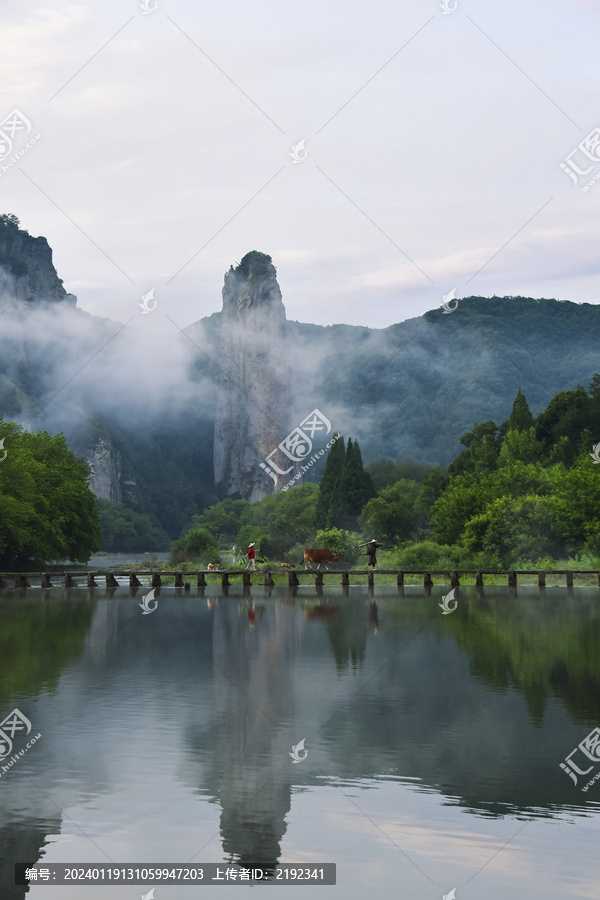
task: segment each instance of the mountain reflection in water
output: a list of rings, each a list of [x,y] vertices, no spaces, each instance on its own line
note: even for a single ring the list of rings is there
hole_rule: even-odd
[[[403,786],[413,794],[415,809],[451,807],[470,818],[472,831],[485,833],[485,820],[563,821],[566,814],[576,826],[581,814],[598,821],[600,785],[583,794],[558,765],[600,721],[600,607],[596,590],[554,590],[545,597],[524,587],[516,597],[503,588],[459,589],[457,612],[442,617],[437,588],[428,599],[419,588],[407,588],[403,599],[390,589],[377,588],[374,598],[359,588],[343,598],[339,589],[325,587],[322,598],[304,589],[291,598],[286,589],[253,588],[251,598],[232,587],[227,598],[211,587],[201,596],[157,590],[158,610],[145,617],[137,605],[144,591],[60,590],[0,594],[0,714],[19,707],[43,738],[0,779],[0,897],[22,900],[26,889],[12,885],[14,862],[60,862],[220,862],[271,869],[280,862],[337,862],[338,890],[351,897],[342,872],[358,862],[343,836],[347,823],[331,824],[331,789],[355,807],[351,833],[360,838],[364,861],[376,853],[375,841],[399,827],[397,807],[365,815],[363,808],[377,789],[390,799]],[[441,863],[422,840],[418,868],[398,854],[397,866],[408,866],[416,897],[436,896]],[[30,895],[50,900],[60,897],[60,888],[31,886]],[[308,754],[295,764],[290,750],[303,739]],[[111,897],[132,896],[133,888],[111,887]],[[97,896],[98,889],[81,886],[76,899]],[[582,881],[598,864],[584,856]],[[309,816],[302,795],[323,811]],[[533,885],[524,885],[522,897],[536,896]]]

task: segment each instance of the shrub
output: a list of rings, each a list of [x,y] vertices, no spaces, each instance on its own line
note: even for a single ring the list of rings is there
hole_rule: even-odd
[[[194,528],[183,537],[171,544],[171,563],[178,563],[188,561],[196,561],[203,564],[209,562],[221,565],[221,561],[218,544],[212,534],[206,528]]]

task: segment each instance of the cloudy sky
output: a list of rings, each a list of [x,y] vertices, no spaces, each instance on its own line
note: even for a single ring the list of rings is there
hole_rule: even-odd
[[[221,308],[223,273],[252,248],[272,255],[290,319],[323,324],[342,322],[383,327],[439,306],[443,294],[516,295],[599,302],[600,180],[583,189],[600,171],[600,147],[593,132],[600,124],[600,101],[597,72],[600,0],[374,0],[360,3],[275,0],[198,4],[189,0],[105,0],[101,2],[3,0],[3,50],[0,60],[0,117],[5,158],[0,161],[0,211],[16,214],[30,234],[47,236],[60,278],[88,312],[153,328],[172,328],[165,313],[182,327]],[[137,301],[153,287],[159,304],[155,315],[142,317]]]

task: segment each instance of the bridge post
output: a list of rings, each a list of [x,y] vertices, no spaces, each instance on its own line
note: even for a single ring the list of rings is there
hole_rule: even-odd
[[[25,575],[19,574],[15,576],[15,585],[14,583],[15,588],[27,588],[31,587],[30,583]]]
[[[229,587],[229,577],[227,572],[223,572],[221,575],[221,579],[222,587]]]
[[[243,586],[251,586],[251,578],[250,571],[244,571],[242,574],[242,580]]]
[[[111,587],[111,588],[119,586],[114,574],[112,573],[106,573],[105,577],[106,579],[106,588]]]
[[[174,583],[175,588],[180,588],[180,589],[184,587],[183,577],[183,573],[179,572],[175,574],[175,585]]]
[[[157,573],[153,573],[152,576],[151,583],[151,587],[154,588],[160,588],[162,585],[161,576]]]
[[[141,583],[137,577],[138,576],[134,573],[130,573],[129,578],[129,584],[130,588],[138,587],[142,586]]]
[[[322,589],[323,583],[323,572],[317,569],[315,581],[315,586],[317,587],[321,587]]]
[[[424,571],[424,586],[425,588],[433,586],[433,582],[431,578],[430,572],[426,571],[425,573]]]
[[[64,579],[64,586],[68,588],[77,587],[77,583],[75,582],[70,574],[70,573],[65,572]]]
[[[200,588],[206,587],[206,580],[205,576],[203,572],[198,572],[197,575],[197,587]]]
[[[572,571],[567,571],[566,574],[566,585],[569,589],[573,587],[573,575]]]
[[[451,588],[459,587],[460,585],[459,577],[458,572],[454,571],[449,572]]]
[[[43,573],[41,579],[41,587],[44,588],[52,588],[53,586],[50,580],[50,575],[47,573]]]
[[[508,586],[516,588],[517,586],[517,576],[515,571],[509,571],[508,574]]]
[[[97,583],[95,582],[94,573],[88,573],[87,576],[87,587],[90,588],[97,587]]]
[[[296,573],[292,571],[288,571],[288,584],[290,588],[299,586],[299,581]],[[599,586],[600,584],[600,572],[599,574]]]
[[[397,592],[399,597],[405,597],[404,582],[404,571],[397,571]]]
[[[345,572],[342,572],[342,586],[344,586],[348,587],[349,585],[349,576],[348,572],[343,571]]]
[[[475,583],[477,587],[483,587],[484,582],[483,581],[483,576],[481,572],[482,571],[477,571],[475,577]]]
[[[274,586],[274,580],[273,580],[271,572],[267,571],[264,576],[264,585],[267,586]]]
[[[541,588],[546,586],[546,573],[541,571],[538,574],[538,587]]]
[[[5,580],[3,576],[0,576],[0,590],[1,590],[6,587],[5,583]],[[599,574],[599,586],[600,584],[600,572]]]

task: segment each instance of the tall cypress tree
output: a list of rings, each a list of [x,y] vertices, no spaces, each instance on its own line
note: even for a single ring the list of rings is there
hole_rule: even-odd
[[[519,389],[513,404],[511,413],[508,420],[508,430],[514,430],[520,432],[527,431],[534,425],[534,419],[529,407],[525,396],[520,389]]]
[[[357,519],[366,503],[376,494],[371,476],[365,470],[363,465],[362,456],[358,442],[359,441],[355,441],[352,450],[352,454],[350,464],[351,478],[348,490],[348,512]]]
[[[330,507],[340,479],[345,459],[344,437],[336,432],[334,436],[337,440],[331,448],[328,454],[323,474],[320,481],[315,514],[315,522],[318,529],[330,528]]]
[[[364,506],[375,494],[373,483],[371,477],[364,469],[360,448],[357,441],[349,439],[345,455],[344,463],[337,488],[334,492],[330,509],[330,516],[331,524],[349,530],[355,530],[357,526],[357,520]]]
[[[347,498],[349,478],[349,461],[352,454],[352,441],[350,437],[345,451],[343,464],[338,481],[334,489],[329,509],[329,513],[328,517],[330,526],[345,528],[349,511]]]

